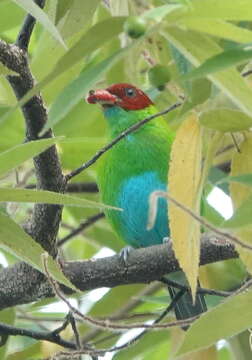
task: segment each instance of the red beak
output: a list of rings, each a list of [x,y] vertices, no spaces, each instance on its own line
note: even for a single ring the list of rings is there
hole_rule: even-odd
[[[90,90],[89,93],[88,97],[87,95],[86,101],[90,104],[95,104],[97,103],[103,105],[114,105],[118,102],[118,98],[117,97],[106,90],[98,89],[100,90],[93,91],[95,90]]]

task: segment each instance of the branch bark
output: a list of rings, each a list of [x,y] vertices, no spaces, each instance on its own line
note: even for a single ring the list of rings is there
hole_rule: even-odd
[[[104,258],[79,261],[66,262],[62,264],[62,269],[65,274],[73,283],[78,288],[83,291],[91,290],[101,287],[108,287],[112,288],[116,286],[135,283],[148,283],[155,280],[159,280],[162,276],[179,270],[179,266],[172,250],[171,245],[165,244],[139,249],[131,250],[126,267],[118,255]],[[6,268],[0,272],[0,310],[8,307],[31,302],[36,301],[40,299],[55,296],[45,276],[36,270],[22,262],[10,267]],[[210,241],[205,235],[202,240],[201,257],[200,265],[202,265],[232,258],[239,257],[233,245],[228,244],[224,245],[219,245]],[[63,290],[70,295],[71,291],[64,288]]]
[[[18,73],[18,75],[9,75],[7,78],[15,93],[17,100],[20,100],[34,85],[34,80],[29,68],[28,57],[26,52],[35,20],[28,14],[24,22],[16,43],[21,46],[13,45],[0,40],[0,61],[10,69]],[[62,206],[57,205],[37,204],[34,207],[32,216],[26,227],[26,231],[49,253],[54,257],[57,253],[56,240],[62,212]],[[65,183],[56,149],[57,147],[53,146],[34,158],[34,164],[37,181],[37,188],[40,189],[58,192],[64,192]],[[26,141],[37,140],[40,132],[43,128],[47,120],[47,112],[40,94],[37,94],[22,106],[22,110],[26,125]],[[45,135],[46,139],[54,136],[50,129]],[[38,5],[43,5],[44,1],[38,0]]]

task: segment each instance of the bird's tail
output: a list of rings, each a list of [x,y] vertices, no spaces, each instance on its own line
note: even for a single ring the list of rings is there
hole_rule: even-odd
[[[174,309],[175,315],[177,320],[184,320],[191,317],[198,315],[206,311],[207,311],[207,307],[204,296],[202,293],[196,293],[196,296],[194,304],[192,298],[192,297],[190,292],[186,291],[176,302]],[[181,290],[171,286],[167,286],[170,294],[171,299],[173,299],[177,294],[177,293]],[[186,326],[182,328],[185,330],[189,327],[187,326]],[[185,285],[185,281],[182,281],[184,283],[180,285]]]

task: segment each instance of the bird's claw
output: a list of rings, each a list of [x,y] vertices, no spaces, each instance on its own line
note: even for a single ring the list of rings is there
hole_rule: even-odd
[[[119,253],[120,260],[121,259],[124,263],[125,266],[127,263],[130,252],[133,250],[133,247],[129,246],[127,246],[123,248],[122,249]]]
[[[164,237],[163,240],[163,244],[166,244],[170,242],[172,240],[168,237]]]

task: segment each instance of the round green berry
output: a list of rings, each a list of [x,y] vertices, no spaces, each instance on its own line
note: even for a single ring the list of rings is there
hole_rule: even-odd
[[[150,69],[148,73],[149,80],[151,84],[161,90],[163,90],[166,83],[167,83],[170,81],[171,77],[169,69],[167,66],[161,64],[157,64]]]
[[[124,30],[130,38],[136,39],[142,36],[146,31],[146,24],[144,20],[140,17],[136,16],[129,16],[124,24]]]

